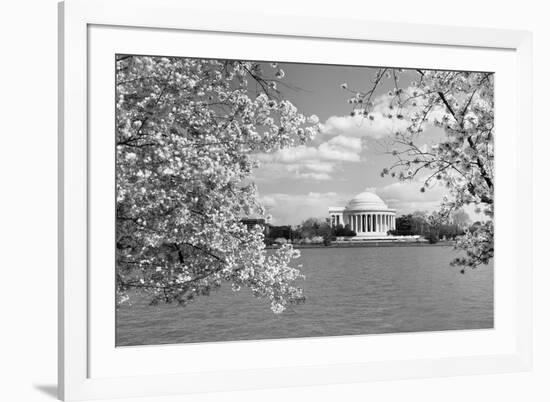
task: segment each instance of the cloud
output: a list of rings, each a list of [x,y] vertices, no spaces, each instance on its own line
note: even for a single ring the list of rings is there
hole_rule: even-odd
[[[352,196],[348,194],[341,194],[334,192],[308,192],[310,193],[298,194],[272,193],[261,196],[259,199],[262,203],[268,212],[273,218],[271,223],[278,225],[296,225],[311,217],[322,218],[328,217],[328,208],[332,206],[344,205]]]
[[[425,177],[414,181],[396,182],[374,191],[391,207],[396,209],[398,215],[412,213],[416,211],[425,211],[430,212],[439,210],[443,197],[448,194],[445,188],[442,184],[434,184],[423,193],[419,190],[423,185]],[[482,213],[476,213],[474,204],[462,206],[472,220],[478,220],[483,221],[489,219]]]
[[[318,148],[319,156],[321,160],[345,161],[350,162],[358,162],[360,159],[359,154],[361,151],[361,140],[358,138],[351,138],[343,136],[337,136],[326,142],[321,144]]]
[[[332,179],[332,178],[329,174],[325,173],[305,172],[306,173],[297,172],[296,177],[302,179],[306,179],[318,181],[323,181]]]
[[[397,108],[390,110],[389,106],[393,97],[388,94],[383,94],[376,97],[369,111],[369,117],[365,116],[361,113],[357,113],[353,115],[341,116],[330,116],[321,127],[321,133],[328,136],[338,135],[350,137],[367,137],[378,139],[392,135],[396,132],[404,132],[410,125],[410,118],[412,114],[423,110],[427,102],[419,97],[417,93],[419,89],[412,87],[403,89],[403,99],[410,99],[402,109]],[[429,125],[436,119],[441,119],[446,113],[443,107],[437,106],[432,108],[428,116]],[[363,111],[359,109],[356,111]]]
[[[304,168],[314,172],[321,173],[329,173],[334,172],[335,168],[334,164],[325,162],[317,161],[308,161],[302,165]]]
[[[288,148],[280,149],[273,153],[264,154],[260,154],[254,155],[258,160],[262,162],[294,163],[298,161],[315,159],[318,153],[316,148],[312,147],[307,147],[304,145],[300,145],[300,146]]]
[[[252,177],[254,181],[261,182],[269,182],[287,179],[298,179],[319,181],[323,181],[332,179],[331,174],[335,169],[333,162],[309,161],[306,163],[277,163],[279,162],[265,164],[255,171]]]
[[[360,139],[340,136],[337,136],[327,141],[322,143],[317,147],[301,145],[296,147],[281,149],[275,152],[266,154],[266,153],[254,155],[258,160],[263,163],[261,168],[255,172],[255,179],[261,181],[279,179],[291,177],[300,179],[320,181],[332,179],[331,175],[341,163],[350,162],[355,163],[361,160],[360,154],[363,147]]]
[[[256,155],[257,159],[263,162],[294,163],[304,161],[320,160],[323,161],[339,161],[358,162],[360,159],[359,154],[362,148],[360,139],[356,138],[350,138],[342,136],[337,136],[326,142],[322,143],[317,147],[310,147],[303,145],[278,150],[273,153]]]
[[[409,124],[404,120],[400,120],[395,118],[391,119],[386,118],[379,112],[373,112],[372,114],[374,121],[364,116],[354,115],[356,116],[332,116],[327,119],[325,123],[321,125],[321,133],[329,136],[336,135],[354,137],[370,137],[378,139],[391,135],[397,131],[405,130]]]
[[[396,209],[398,214],[405,214],[420,210],[421,211],[430,211],[438,210],[444,195],[448,193],[443,186],[438,183],[430,188],[427,188],[425,192],[421,192],[420,189],[423,185],[424,181],[420,179],[411,181],[397,182],[388,185],[377,190],[377,194],[392,208]]]

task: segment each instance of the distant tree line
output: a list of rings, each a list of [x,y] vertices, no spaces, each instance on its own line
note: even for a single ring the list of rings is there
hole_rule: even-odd
[[[331,227],[329,219],[317,218],[308,218],[299,225],[294,227],[289,225],[278,226],[270,225],[266,225],[265,234],[265,240],[267,245],[292,243],[305,244],[321,244],[328,245],[337,237],[347,237],[356,236],[356,232],[350,229],[348,224],[347,226],[339,225],[335,227]]]
[[[424,237],[431,243],[436,243],[440,240],[455,240],[458,236],[462,236],[468,231],[472,229],[470,226],[470,219],[467,213],[462,210],[457,210],[449,217],[445,217],[437,212],[431,214],[421,211],[417,211],[411,214],[402,215],[396,218],[396,229],[388,232],[392,235],[399,236],[409,236],[418,235]]]

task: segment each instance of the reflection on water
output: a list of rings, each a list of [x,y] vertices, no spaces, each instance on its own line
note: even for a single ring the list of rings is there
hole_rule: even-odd
[[[451,247],[434,246],[428,247],[334,248],[304,249],[300,259],[306,279],[303,283],[307,300],[305,304],[293,306],[280,315],[273,315],[266,300],[254,298],[245,288],[235,294],[228,285],[206,297],[199,297],[194,303],[184,307],[173,305],[148,306],[147,301],[134,298],[132,306],[125,306],[117,311],[117,346],[193,342],[202,342],[359,334],[493,328],[493,266],[482,266],[463,275],[449,264],[455,254]]]

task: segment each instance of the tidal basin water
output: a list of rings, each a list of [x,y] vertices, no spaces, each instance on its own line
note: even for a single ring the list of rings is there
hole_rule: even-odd
[[[132,305],[117,309],[116,346],[265,339],[426,331],[493,328],[493,265],[481,266],[462,275],[457,268],[448,264],[457,253],[449,246],[425,246],[421,247],[370,247],[302,249],[301,263],[306,277],[303,285],[307,299],[306,303],[292,306],[280,315],[272,314],[267,301],[253,297],[247,289],[235,292],[227,285],[187,306],[167,305],[149,306],[145,298],[132,298]]]

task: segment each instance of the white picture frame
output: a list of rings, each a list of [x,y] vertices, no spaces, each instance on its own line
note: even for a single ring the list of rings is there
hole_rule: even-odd
[[[181,393],[291,386],[449,375],[493,373],[527,370],[531,367],[531,218],[532,198],[531,169],[531,34],[527,32],[348,20],[326,20],[305,16],[284,16],[265,11],[254,14],[239,13],[218,15],[196,9],[187,9],[178,0],[69,0],[59,5],[59,80],[60,84],[59,121],[59,396],[65,400],[164,395]],[[146,52],[150,54],[175,54],[176,44],[191,35],[199,45],[191,56],[209,56],[215,49],[207,37],[215,37],[228,42],[216,50],[215,57],[248,58],[276,52],[288,61],[325,61],[314,53],[316,47],[331,48],[341,64],[366,63],[350,50],[364,46],[390,63],[400,61],[383,47],[393,47],[402,58],[409,48],[429,60],[431,51],[446,54],[440,66],[450,68],[471,63],[500,71],[508,84],[505,88],[496,84],[497,106],[501,112],[499,131],[504,139],[497,143],[497,216],[509,216],[514,236],[501,236],[497,243],[495,270],[495,330],[483,332],[452,331],[448,334],[422,333],[368,337],[339,337],[292,340],[136,347],[121,350],[114,347],[112,299],[95,297],[113,289],[108,270],[100,274],[90,268],[99,261],[112,261],[108,250],[97,248],[97,240],[111,230],[109,204],[96,184],[98,176],[109,175],[110,163],[99,165],[93,160],[113,153],[109,136],[95,133],[110,133],[108,113],[115,113],[104,101],[109,94],[109,81],[102,81],[102,62],[115,52]],[[192,370],[179,370],[176,356],[183,351],[197,363]],[[303,51],[305,42],[311,47],[310,53]],[[450,350],[458,338],[463,343]],[[270,48],[262,51],[262,43],[268,43]],[[218,355],[224,359],[205,358]],[[253,356],[262,356],[266,363]]]

